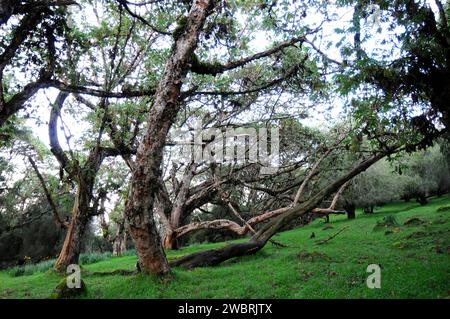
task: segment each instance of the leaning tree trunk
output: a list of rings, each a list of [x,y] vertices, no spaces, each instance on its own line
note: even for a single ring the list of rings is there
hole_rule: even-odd
[[[61,251],[58,258],[55,263],[54,269],[58,271],[63,271],[71,264],[78,264],[81,245],[81,240],[84,234],[87,225],[90,219],[88,212],[89,208],[89,196],[80,189],[77,195],[72,212],[71,219]]]
[[[192,4],[185,24],[175,42],[170,56],[166,64],[165,69],[155,93],[154,102],[148,115],[147,126],[143,139],[138,149],[132,177],[128,203],[125,208],[125,214],[129,225],[130,233],[134,241],[139,261],[139,270],[155,274],[167,274],[170,269],[163,249],[160,240],[153,217],[154,200],[158,189],[158,181],[161,174],[160,170],[163,152],[168,132],[178,113],[180,106],[180,96],[182,83],[191,67],[191,60],[198,43],[198,37],[202,30],[204,22],[212,7],[213,0],[195,0]]]
[[[337,190],[345,183],[362,172],[385,156],[387,153],[379,153],[361,163],[346,174],[317,193],[307,201],[290,209],[262,227],[248,242],[228,245],[222,248],[198,252],[180,258],[171,262],[170,266],[180,266],[190,268],[209,266],[215,266],[229,259],[246,255],[250,255],[255,253],[264,247],[267,242],[288,223],[305,214],[311,211],[321,203],[323,199]]]

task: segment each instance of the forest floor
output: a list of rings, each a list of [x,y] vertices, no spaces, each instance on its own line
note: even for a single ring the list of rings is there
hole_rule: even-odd
[[[289,247],[283,248],[269,244],[255,255],[228,261],[219,266],[192,270],[174,269],[174,276],[163,280],[143,275],[112,275],[104,276],[88,274],[91,272],[104,272],[119,269],[135,269],[136,256],[113,257],[96,263],[83,266],[82,278],[87,286],[87,292],[81,298],[450,298],[450,195],[432,199],[428,205],[422,206],[414,202],[389,204],[377,209],[374,214],[365,215],[358,211],[356,220],[348,220],[343,216],[331,216],[331,222],[325,225],[322,219],[315,221],[310,225],[281,233],[273,238]],[[49,270],[15,277],[9,270],[0,272],[0,298],[48,298],[53,290],[62,278]],[[381,289],[369,289],[365,283],[369,274],[367,268],[369,264],[379,264],[381,269]],[[172,259],[196,251],[222,246],[226,243],[192,245],[177,251],[168,251],[168,258]],[[377,223],[392,215],[397,224],[376,227]],[[325,244],[317,244],[343,229],[342,232]],[[314,231],[315,238],[309,238]]]

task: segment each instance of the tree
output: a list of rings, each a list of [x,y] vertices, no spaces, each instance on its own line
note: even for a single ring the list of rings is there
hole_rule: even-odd
[[[311,3],[322,15],[323,23],[333,23],[329,8],[335,4],[318,1],[303,3],[289,1],[268,3],[258,0],[250,3],[206,0],[133,2],[122,0],[115,2],[80,2],[83,11],[91,10],[98,23],[95,27],[80,21],[79,25],[64,24],[64,32],[57,37],[58,47],[58,67],[68,72],[55,72],[42,83],[60,90],[48,124],[52,151],[68,182],[75,184],[77,194],[66,240],[56,269],[77,261],[84,230],[94,215],[102,216],[101,225],[105,237],[117,241],[116,252],[123,248],[127,229],[134,242],[139,260],[138,268],[145,272],[162,275],[171,271],[162,246],[177,247],[177,238],[204,229],[228,230],[241,236],[251,234],[249,242],[191,256],[172,263],[191,267],[217,264],[229,258],[254,253],[262,248],[279,231],[296,223],[305,223],[318,216],[329,218],[329,214],[343,212],[337,210],[339,197],[349,187],[372,190],[375,202],[379,192],[376,178],[358,181],[353,179],[386,156],[427,148],[443,131],[438,123],[441,114],[445,125],[445,110],[433,90],[425,87],[413,113],[408,104],[417,92],[402,82],[415,67],[413,59],[397,69],[364,53],[361,20],[368,8],[365,1],[340,1],[339,5],[354,6],[354,16],[348,31],[355,34],[352,45],[342,47],[341,62],[315,44],[320,38],[321,25],[307,25],[305,17]],[[261,176],[260,164],[228,163],[172,159],[170,132],[177,128],[192,130],[193,117],[203,118],[203,129],[216,129],[244,126],[254,129],[264,129],[276,126],[283,130],[280,167],[277,173]],[[74,115],[86,115],[83,136],[76,143],[77,150],[71,150],[70,133],[64,147],[58,141],[58,120],[63,106]],[[337,99],[345,108],[347,123],[336,125],[324,119],[319,130],[306,130],[296,121],[331,105]],[[394,7],[394,25],[405,25],[403,17],[410,18],[415,2],[396,1]],[[117,202],[115,224],[108,225],[105,215],[109,192],[126,195],[121,203]],[[118,173],[120,182],[111,184],[100,170],[105,160],[114,168],[126,168]],[[253,47],[251,38],[262,31],[270,43],[263,49]],[[212,205],[226,210],[230,216],[208,214]],[[415,24],[403,36],[421,34],[421,24]],[[208,150],[215,136],[200,141],[202,150]],[[46,178],[36,166],[34,170],[43,186]],[[8,125],[0,134],[8,135],[15,125]],[[117,156],[124,165],[108,160],[109,156]],[[436,56],[433,62],[443,66],[442,56]],[[413,44],[404,37],[406,53]],[[50,189],[46,197],[51,207],[52,195]],[[391,4],[376,2],[383,10]],[[51,52],[53,41],[47,41],[47,51]],[[397,85],[386,85],[385,77]],[[122,206],[124,214],[116,214]]]
[[[344,194],[341,202],[343,207],[352,211],[352,208],[359,207],[363,208],[365,213],[373,213],[374,206],[379,206],[390,202],[400,197],[399,190],[402,186],[402,184],[398,177],[394,172],[387,160],[382,160],[354,179],[348,189]]]
[[[154,96],[154,102],[148,116],[147,127],[136,156],[136,164],[133,170],[130,193],[125,211],[138,254],[141,269],[152,273],[161,274],[167,273],[169,269],[165,256],[160,244],[154,221],[150,217],[153,210],[155,197],[158,191],[162,155],[168,132],[175,120],[181,105],[182,98],[181,87],[186,76],[189,71],[199,74],[212,76],[236,69],[259,59],[265,58],[303,41],[304,37],[295,37],[265,51],[224,64],[218,63],[204,63],[194,58],[194,51],[199,44],[199,40],[206,18],[212,13],[216,3],[212,1],[194,1],[187,17],[179,21],[180,25],[176,32],[173,46]],[[303,64],[304,60],[284,72],[281,77],[269,80],[258,88],[248,89],[248,93],[260,91],[274,86],[295,75]],[[232,95],[245,93],[221,92],[205,92],[193,91],[188,95]],[[232,14],[224,8],[224,14]]]
[[[429,110],[422,115],[415,118],[414,123],[419,130],[426,131],[433,120],[440,121],[447,129],[447,134],[450,126],[450,117],[448,105],[450,88],[450,75],[449,71],[450,51],[450,27],[448,23],[449,11],[449,5],[439,0],[433,1],[437,8],[434,12],[427,1],[408,0],[394,1],[366,1],[352,0],[339,2],[344,6],[354,8],[353,24],[346,31],[354,35],[354,43],[345,45],[342,49],[347,58],[347,76],[339,78],[342,85],[348,91],[368,85],[379,90],[383,93],[378,99],[383,99],[387,101],[402,100],[402,103],[392,103],[390,109],[395,105],[402,105],[403,111],[399,108],[399,113],[404,115],[405,109],[413,110],[414,105]],[[380,44],[380,51],[368,50],[366,44],[387,30],[392,33],[392,37],[383,39]]]
[[[0,197],[0,232],[1,242],[0,247],[2,258],[1,267],[14,265],[24,262],[26,256],[32,263],[45,259],[53,258],[61,248],[64,237],[64,229],[62,225],[67,218],[66,214],[54,216],[54,209],[64,212],[73,204],[73,197],[70,191],[61,187],[55,177],[50,174],[36,175],[29,163],[23,168],[16,164],[21,157],[40,157],[45,163],[44,168],[49,168],[49,154],[44,145],[39,145],[38,141],[32,138],[29,131],[24,130],[14,132],[22,138],[14,141],[9,153],[9,157],[7,161],[2,156],[0,170],[3,182]],[[21,173],[22,168],[26,172],[22,178],[17,181],[16,176]],[[59,194],[52,197],[51,205],[48,199],[48,194]],[[46,190],[43,189],[41,179],[46,180]]]
[[[21,1],[1,0],[0,5],[0,25],[2,32],[0,62],[0,128],[15,114],[26,107],[26,102],[39,90],[51,86],[52,79],[59,67],[58,63],[59,55],[56,48],[61,41],[65,31],[66,7],[77,3],[73,1]],[[26,83],[19,81],[16,73],[18,70],[17,66],[21,66],[20,71],[23,77],[29,79]],[[21,18],[18,22],[14,21],[10,23],[12,17]]]
[[[428,149],[405,156],[398,160],[398,178],[401,182],[400,193],[401,198],[408,200],[415,198],[421,205],[427,204],[427,197],[445,194],[450,190],[450,170],[448,164],[448,160],[441,151],[441,145],[437,144]]]

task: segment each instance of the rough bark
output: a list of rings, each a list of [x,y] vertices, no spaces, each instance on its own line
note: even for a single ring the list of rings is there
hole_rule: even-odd
[[[228,245],[223,248],[204,251],[192,254],[178,259],[173,261],[170,265],[174,267],[181,266],[185,268],[190,269],[197,267],[215,266],[231,258],[236,257],[253,254],[260,250],[264,246],[264,242],[250,240],[249,242],[236,244],[232,244]]]
[[[171,230],[170,230],[165,234],[164,238],[163,243],[164,250],[165,249],[177,250],[179,248],[178,237],[180,236],[176,236],[176,233]]]
[[[168,132],[175,119],[180,107],[180,94],[182,83],[191,66],[190,63],[206,18],[212,8],[213,0],[197,0],[192,3],[184,28],[175,41],[171,54],[165,66],[164,72],[156,90],[153,104],[148,116],[146,132],[137,152],[135,165],[132,175],[128,202],[125,208],[125,213],[135,245],[139,261],[139,268],[143,271],[160,275],[168,273],[170,269],[158,235],[153,216],[154,199],[158,189],[163,150]]]
[[[71,264],[78,264],[81,241],[90,218],[87,212],[89,208],[89,204],[90,200],[83,189],[79,189],[72,212],[71,219],[61,251],[54,265],[55,270],[63,271]]]

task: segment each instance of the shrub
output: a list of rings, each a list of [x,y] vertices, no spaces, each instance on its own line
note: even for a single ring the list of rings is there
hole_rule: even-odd
[[[135,256],[136,254],[136,253],[135,249],[128,249],[130,250],[126,250],[122,255],[123,256]]]
[[[113,255],[112,254],[111,252],[105,252],[103,253],[86,253],[80,254],[79,263],[83,265],[91,264],[108,259],[109,258]]]
[[[54,264],[55,260],[45,260],[47,261],[43,261],[36,264],[29,264],[22,266],[17,266],[9,269],[7,272],[10,276],[16,277],[23,276],[27,276],[31,275],[35,273],[39,273],[44,272],[52,268]]]

